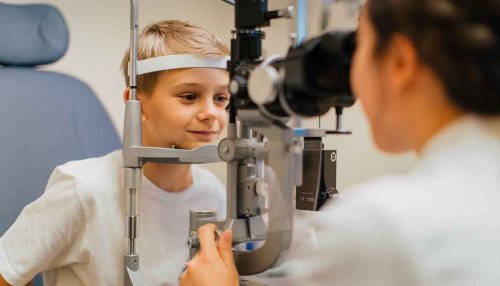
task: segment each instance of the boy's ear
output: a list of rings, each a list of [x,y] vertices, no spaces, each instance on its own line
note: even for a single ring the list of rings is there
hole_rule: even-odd
[[[123,98],[124,102],[128,101],[130,97],[130,90],[127,86],[124,91],[123,94]],[[144,122],[147,118],[146,114],[145,113],[143,104],[141,104],[141,113],[142,121]],[[140,95],[138,92],[137,96],[137,100],[140,100]]]
[[[127,86],[127,89],[126,87],[123,93],[123,101],[125,102],[129,99],[130,95],[130,90]]]
[[[124,102],[125,102],[130,99],[130,88],[126,87],[123,93],[123,98]],[[140,95],[141,94],[137,93],[137,100],[140,100]]]

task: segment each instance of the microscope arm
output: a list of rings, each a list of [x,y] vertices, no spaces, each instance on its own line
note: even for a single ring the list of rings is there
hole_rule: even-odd
[[[156,147],[143,147],[133,146],[126,149],[127,156],[139,158],[144,162],[178,163],[201,163],[220,162],[221,160],[218,155],[217,151],[218,145],[204,145],[192,150],[175,149]]]
[[[253,251],[234,251],[235,262],[240,275],[250,275],[262,272],[282,262],[286,254],[291,242],[293,224],[294,188],[293,184],[294,156],[295,147],[293,137],[293,131],[284,125],[275,122],[271,123],[256,110],[239,110],[238,115],[242,122],[251,129],[265,136],[268,140],[268,149],[266,159],[266,164],[273,171],[270,175],[269,220],[265,242],[261,247]],[[237,232],[234,237],[238,237]]]

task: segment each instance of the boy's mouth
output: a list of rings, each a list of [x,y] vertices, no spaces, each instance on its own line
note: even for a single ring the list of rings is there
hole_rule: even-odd
[[[188,131],[200,140],[203,141],[211,141],[215,139],[218,136],[219,132],[217,131],[207,130],[204,130],[200,131]]]
[[[201,130],[197,131],[189,131],[189,132],[197,134],[217,134],[218,132],[219,131],[207,130]]]

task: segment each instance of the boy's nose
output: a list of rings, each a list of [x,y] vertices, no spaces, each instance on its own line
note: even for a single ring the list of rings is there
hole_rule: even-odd
[[[210,101],[204,102],[200,108],[200,109],[197,116],[199,120],[215,120],[217,117],[217,111],[218,113],[217,107],[211,100]]]

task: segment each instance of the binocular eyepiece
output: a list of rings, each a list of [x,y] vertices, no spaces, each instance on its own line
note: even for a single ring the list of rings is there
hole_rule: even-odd
[[[241,64],[234,70],[230,86],[230,90],[233,96],[235,107],[239,109],[246,109],[259,108],[269,115],[281,118],[294,115],[308,117],[322,115],[332,108],[341,108],[353,106],[355,100],[350,89],[350,70],[353,54],[355,50],[355,33],[351,31],[325,33],[320,36],[311,39],[289,49],[286,57],[268,59],[263,62],[248,62]]]
[[[294,48],[291,48],[284,62],[285,74],[283,86],[285,102],[294,113],[301,116],[318,116],[323,114],[333,107],[349,107],[353,105],[355,101],[350,88],[350,70],[353,54],[355,50],[355,36],[354,32],[330,32],[309,40]]]

